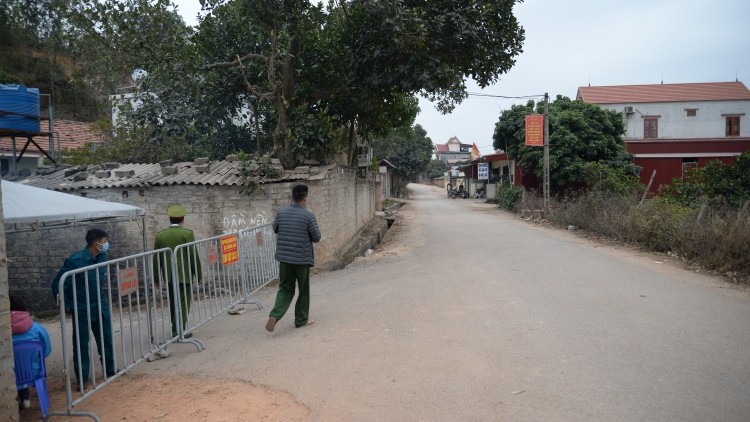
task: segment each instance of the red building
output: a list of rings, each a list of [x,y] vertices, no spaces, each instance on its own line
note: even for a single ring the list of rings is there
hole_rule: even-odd
[[[687,168],[704,165],[710,161],[717,160],[730,164],[735,162],[736,156],[750,150],[750,140],[747,119],[750,114],[750,90],[740,81],[731,82],[578,87],[577,99],[623,113],[626,128],[625,141],[628,152],[634,155],[634,163],[642,167],[641,180],[645,185],[654,176],[650,191],[656,193],[660,186],[670,184],[673,179],[683,177]]]

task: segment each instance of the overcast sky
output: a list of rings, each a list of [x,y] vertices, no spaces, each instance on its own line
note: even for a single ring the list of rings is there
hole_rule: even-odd
[[[750,0],[527,0],[515,6],[514,13],[526,32],[523,53],[517,57],[516,65],[493,86],[481,90],[471,81],[467,82],[468,91],[501,96],[525,96],[549,93],[552,99],[558,94],[574,98],[579,86],[706,82],[725,82],[737,79],[750,86]],[[492,133],[501,111],[515,104],[523,104],[528,100],[470,97],[448,115],[439,114],[430,102],[420,98],[421,112],[415,122],[423,126],[434,143],[445,143],[451,136],[457,136],[462,143],[476,143],[483,154],[492,153]],[[174,0],[187,23],[195,25],[195,17],[200,9],[198,0]]]

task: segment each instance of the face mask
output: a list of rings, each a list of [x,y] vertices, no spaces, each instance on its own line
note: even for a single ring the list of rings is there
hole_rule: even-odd
[[[104,252],[104,253],[108,252],[110,244],[108,243],[110,242],[107,242],[103,244],[100,243],[101,247],[100,252]]]

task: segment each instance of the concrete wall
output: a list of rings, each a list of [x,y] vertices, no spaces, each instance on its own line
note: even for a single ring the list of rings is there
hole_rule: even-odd
[[[10,308],[8,296],[8,280],[6,254],[6,242],[4,224],[0,224],[0,419],[4,421],[18,421],[18,408],[16,400],[16,392],[12,344],[12,339],[10,321]],[[0,207],[0,223],[4,222],[3,221],[2,207]],[[2,193],[0,191],[0,202],[1,204]]]
[[[112,201],[138,206],[146,210],[147,249],[152,249],[155,234],[169,225],[166,209],[174,203],[181,203],[188,212],[184,226],[194,231],[197,239],[231,233],[260,224],[272,223],[278,209],[291,203],[291,188],[302,182],[310,187],[307,208],[315,214],[322,234],[322,241],[315,246],[316,267],[333,268],[339,266],[339,259],[355,242],[359,232],[380,208],[382,201],[380,181],[357,179],[353,169],[335,166],[325,177],[317,180],[268,184],[263,186],[263,191],[250,195],[240,193],[238,187],[191,185],[157,186],[133,189],[89,189],[78,192],[88,198]],[[51,310],[55,307],[49,286],[65,258],[84,247],[86,230],[93,227],[103,228],[110,236],[110,257],[115,258],[141,252],[143,247],[140,221],[83,225],[39,232],[9,233],[9,254],[13,259],[10,269],[10,290],[20,296],[35,310]]]
[[[626,126],[625,139],[643,139],[644,129],[644,117],[656,117],[658,121],[658,138],[663,139],[720,138],[725,137],[726,115],[740,115],[740,136],[746,136],[750,135],[750,123],[747,119],[750,114],[750,101],[704,101],[660,103],[618,104],[606,104],[601,107],[623,113],[626,106],[633,106],[633,113],[623,114]],[[687,116],[687,109],[696,109],[696,115],[692,117]]]

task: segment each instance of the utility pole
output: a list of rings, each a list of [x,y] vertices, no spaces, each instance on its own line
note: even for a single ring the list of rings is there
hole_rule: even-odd
[[[544,93],[544,130],[543,134],[544,138],[544,169],[543,192],[544,207],[545,211],[549,208],[550,194],[550,179],[549,156],[549,97],[548,93]]]

